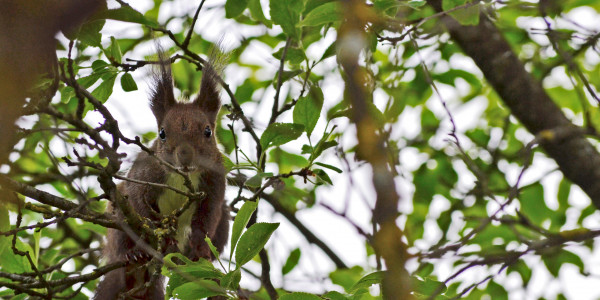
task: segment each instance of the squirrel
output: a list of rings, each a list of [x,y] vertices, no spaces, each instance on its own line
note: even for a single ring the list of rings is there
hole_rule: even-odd
[[[215,136],[217,117],[221,105],[218,87],[219,77],[222,67],[214,53],[204,66],[199,94],[193,101],[186,103],[177,103],[173,91],[173,83],[169,60],[159,48],[159,67],[154,72],[150,106],[157,122],[158,136],[150,148],[155,156],[175,167],[189,177],[196,192],[200,191],[206,193],[204,199],[194,203],[179,216],[175,241],[168,239],[165,253],[179,251],[192,260],[202,258],[213,260],[214,258],[204,238],[208,236],[218,251],[222,251],[228,239],[230,214],[224,198],[226,183],[226,173]],[[159,276],[151,286],[142,286],[152,278],[151,271],[144,267],[151,256],[136,245],[136,238],[118,229],[108,229],[103,255],[107,263],[126,262],[126,266],[108,272],[98,286],[93,300],[118,299],[120,294],[137,289],[128,296],[141,299],[164,299],[164,276]],[[142,217],[155,221],[181,207],[188,198],[171,190],[130,181],[123,181],[118,187],[118,191],[126,197],[133,210]],[[165,166],[156,158],[145,152],[141,152],[137,157],[127,175],[129,179],[169,185],[180,190],[188,191],[184,184],[184,177]],[[123,214],[111,203],[108,209],[118,217]]]

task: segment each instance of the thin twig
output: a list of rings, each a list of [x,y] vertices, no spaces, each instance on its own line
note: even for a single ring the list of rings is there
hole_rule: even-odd
[[[193,18],[192,23],[189,29],[186,37],[183,43],[182,42],[182,47],[187,48],[191,39],[192,34],[201,9],[202,8],[205,1],[206,0],[202,0],[197,9]]]
[[[460,5],[445,11],[439,12],[421,19],[418,23],[414,25],[398,37],[385,37],[377,35],[380,42],[381,41],[388,41],[392,43],[392,44],[396,44],[397,42],[401,41],[406,37],[415,31],[424,24],[430,20],[437,18],[462,9],[466,9],[472,6],[480,5],[479,1],[474,1],[472,2],[468,2],[462,5]]]
[[[286,55],[291,43],[291,39],[292,38],[288,37],[281,56],[280,60],[280,64],[278,72],[277,84],[276,91],[274,98],[274,102],[272,108],[272,112],[271,117],[269,121],[269,125],[270,124],[274,123],[278,115],[279,105],[279,101],[280,93],[282,85],[283,71],[284,68]]]

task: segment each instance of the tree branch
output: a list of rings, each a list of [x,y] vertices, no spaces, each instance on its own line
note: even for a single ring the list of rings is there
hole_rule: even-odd
[[[475,26],[463,26],[451,17],[446,15],[441,16],[441,20],[446,26],[452,38],[475,63],[481,70],[485,77],[514,115],[532,134],[536,135],[542,131],[558,128],[578,128],[569,121],[545,91],[540,82],[535,80],[527,71],[499,30],[495,26],[485,15],[481,13],[479,24]],[[575,134],[561,139],[552,137],[544,140],[541,145],[548,155],[556,161],[560,169],[567,178],[581,187],[590,198],[596,207],[600,208],[600,155],[594,147],[583,134]],[[443,11],[441,0],[427,0],[428,4],[439,12]]]
[[[259,256],[261,261],[261,283],[264,287],[268,294],[271,300],[275,300],[279,298],[277,292],[272,284],[270,277],[270,265],[267,253],[264,248],[259,252]]]
[[[199,13],[204,4],[205,0],[202,0],[197,9],[193,18],[192,23],[189,29],[186,37],[183,43],[182,42],[182,47],[183,47],[187,48],[191,39],[192,33],[199,15]]]
[[[373,213],[372,222],[380,226],[380,230],[374,233],[374,250],[385,260],[387,271],[382,282],[382,295],[384,299],[411,299],[409,275],[404,266],[407,257],[406,246],[402,241],[402,232],[396,224],[396,219],[398,215],[398,206],[400,198],[396,190],[394,176],[388,167],[386,144],[386,137],[382,134],[368,108],[367,103],[369,94],[368,85],[365,81],[366,76],[364,68],[360,66],[359,61],[360,52],[366,47],[367,36],[364,29],[369,21],[368,16],[357,13],[362,10],[363,1],[347,0],[342,2],[346,21],[342,25],[339,32],[337,41],[340,51],[338,55],[344,74],[345,94],[351,104],[351,120],[356,126],[358,143],[357,148],[357,155],[371,165],[373,171],[372,182],[376,195],[375,207]]]
[[[261,198],[267,201],[276,211],[282,215],[299,230],[309,243],[313,244],[320,248],[332,261],[336,266],[337,269],[347,269],[348,267],[334,251],[318,237],[314,235],[314,233],[304,225],[302,221],[298,220],[294,213],[289,211],[279,203],[279,201],[273,196],[268,194],[262,193]]]
[[[100,214],[79,206],[74,203],[46,192],[37,189],[30,186],[13,180],[2,174],[0,174],[0,185],[3,188],[14,191],[18,193],[36,200],[40,202],[63,210],[63,211],[78,210],[78,213],[73,213],[72,216],[87,221],[107,227],[114,228],[119,228],[106,214]]]
[[[269,121],[269,125],[270,124],[274,123],[278,115],[279,107],[279,98],[282,85],[283,70],[284,68],[286,55],[291,43],[291,38],[288,37],[285,44],[280,61],[280,64],[278,72],[277,84],[276,93],[274,97],[274,102],[272,108],[272,112],[271,117]]]

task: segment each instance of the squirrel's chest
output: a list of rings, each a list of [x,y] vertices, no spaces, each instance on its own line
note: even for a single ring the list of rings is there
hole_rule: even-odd
[[[185,196],[169,189],[165,189],[162,194],[158,197],[157,202],[161,215],[167,215],[180,208],[185,204],[188,198]],[[196,211],[197,203],[193,203],[178,219],[178,223],[176,237],[179,249],[183,251],[191,232],[191,220],[194,213]],[[183,177],[177,174],[174,173],[167,175],[167,179],[166,184],[182,191],[188,191],[188,188],[185,186]],[[199,185],[200,179],[199,174],[193,174],[189,176],[193,186],[197,189]]]

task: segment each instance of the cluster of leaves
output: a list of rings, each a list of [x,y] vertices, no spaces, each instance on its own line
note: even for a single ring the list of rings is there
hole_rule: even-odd
[[[323,202],[318,191],[361,167],[364,162],[354,153],[355,137],[348,137],[352,108],[346,94],[338,99],[329,99],[323,83],[331,78],[340,82],[345,73],[337,66],[339,41],[313,48],[331,32],[344,35],[339,29],[350,13],[367,20],[366,41],[355,41],[362,49],[369,91],[368,112],[376,122],[376,131],[386,137],[387,164],[396,176],[414,187],[414,193],[401,199],[411,207],[401,212],[403,235],[417,267],[408,271],[413,294],[418,298],[489,297],[500,300],[510,295],[495,273],[515,274],[526,290],[534,270],[527,257],[539,256],[552,277],[558,277],[563,264],[574,264],[583,276],[589,272],[580,256],[564,248],[567,242],[583,242],[582,246],[591,250],[597,232],[583,227],[597,208],[590,204],[574,206],[572,183],[561,178],[556,195],[550,195],[546,174],[520,176],[548,161],[513,117],[502,100],[475,69],[455,62],[465,56],[449,38],[429,1],[374,0],[350,9],[340,1],[316,0],[262,1],[258,0],[226,0],[223,15],[236,25],[261,28],[260,34],[246,36],[231,57],[228,67],[247,71],[250,75],[236,87],[223,86],[227,93],[217,133],[232,180],[239,184],[238,198],[231,199],[235,214],[228,262],[191,261],[179,254],[166,255],[161,273],[168,277],[167,296],[182,299],[216,296],[238,297],[242,277],[251,275],[244,269],[266,245],[278,223],[257,223],[251,219],[259,201],[266,201],[304,233],[295,213]],[[591,129],[598,128],[598,109],[584,96],[600,88],[600,64],[586,60],[586,56],[598,56],[595,47],[599,34],[577,27],[524,28],[518,25],[521,20],[571,21],[569,13],[580,7],[599,12],[600,6],[593,1],[550,2],[547,6],[505,0],[500,4],[490,1],[442,0],[442,8],[463,25],[477,25],[481,18],[491,18],[536,80],[550,82],[545,90],[569,117]],[[132,75],[153,59],[130,56],[154,38],[152,32],[162,32],[174,45],[166,51],[172,53],[174,85],[185,98],[199,90],[201,55],[215,45],[190,29],[198,17],[183,17],[183,28],[178,31],[166,30],[175,17],[161,23],[158,18],[163,1],[154,0],[154,7],[142,14],[120,0],[119,8],[102,9],[73,32],[63,32],[67,40],[61,47],[60,68],[64,78],[75,77],[78,86],[104,105],[118,84],[125,93],[139,89]],[[81,279],[79,287],[66,280],[73,273],[60,268],[69,261],[78,275],[86,266],[100,266],[98,243],[106,233],[106,227],[79,218],[22,193],[0,203],[0,246],[0,272],[17,276],[0,275],[0,297],[26,298],[27,289],[53,287],[53,295],[85,299],[80,290],[93,291],[99,276]],[[95,138],[63,117],[77,116],[81,119],[98,106],[85,98],[77,87],[63,79],[49,111],[42,111],[23,130],[23,143],[16,146],[7,177],[35,188],[44,189],[99,214],[106,210],[102,190],[93,180],[103,173],[93,168],[72,168],[63,161],[82,157],[89,162],[107,167],[109,160],[91,141]],[[372,286],[381,284],[387,272],[381,270],[380,256],[373,250],[370,230],[360,229],[368,253],[363,265],[350,267],[339,265],[328,274],[331,284],[323,286],[329,292],[317,294],[276,289],[282,299],[371,299]],[[277,72],[267,79],[260,79],[264,66],[246,62],[242,55],[252,52],[252,42],[267,48],[279,63]],[[137,24],[143,33],[138,39],[103,35],[104,24],[115,21]],[[475,103],[485,109],[473,118],[476,124],[461,132],[454,126],[463,124],[452,113]],[[264,96],[274,94],[270,120],[249,119],[247,111],[271,101]],[[280,273],[289,275],[299,263],[302,249],[291,249]],[[451,255],[453,276],[439,279],[436,264]],[[491,275],[475,281],[457,276],[478,267]],[[571,85],[551,82],[556,71],[570,78]],[[265,285],[251,297],[266,299],[273,295]],[[417,116],[416,130],[405,131],[400,126]],[[155,132],[141,134],[144,142],[154,139]],[[438,94],[441,89],[453,91],[454,97]],[[250,145],[240,142],[243,135],[252,137]],[[18,289],[12,282],[32,284]],[[21,280],[23,276],[47,285]],[[325,159],[335,153],[341,160]],[[344,149],[340,145],[349,140],[351,146]],[[450,110],[438,109],[440,101]],[[356,226],[352,218],[338,213]],[[327,253],[326,242],[318,245]],[[316,236],[305,235],[314,244]],[[406,163],[404,156],[417,157]],[[21,226],[33,225],[34,232]],[[358,195],[358,187],[350,187]]]
[[[179,299],[195,299],[213,296],[227,296],[236,297],[241,277],[241,268],[259,253],[267,242],[271,235],[278,227],[279,223],[256,223],[252,225],[242,234],[257,206],[256,202],[248,201],[240,208],[233,224],[231,240],[231,251],[228,259],[231,263],[235,252],[235,268],[231,270],[231,264],[226,269],[219,258],[219,254],[208,238],[207,239],[213,253],[226,274],[217,269],[211,262],[201,258],[198,262],[192,262],[184,256],[178,253],[169,254],[165,258],[165,264],[162,274],[170,278],[167,287],[167,297],[175,297]],[[172,261],[175,257],[184,264],[177,264]]]

